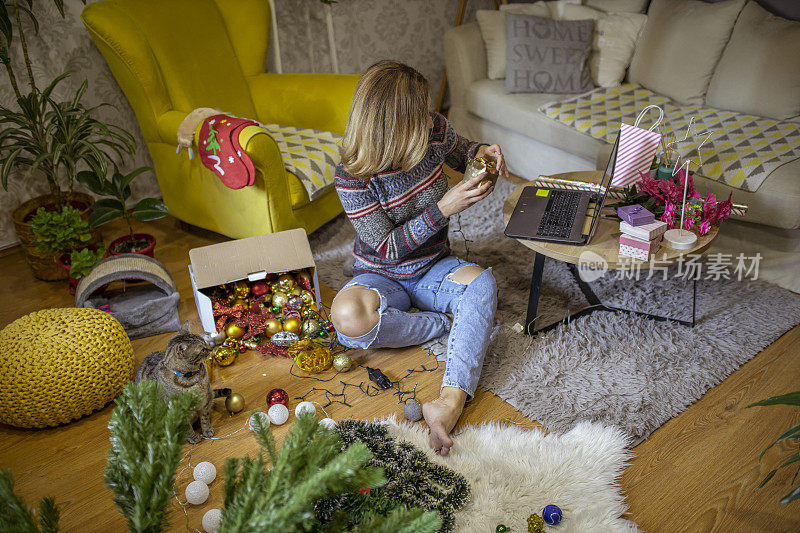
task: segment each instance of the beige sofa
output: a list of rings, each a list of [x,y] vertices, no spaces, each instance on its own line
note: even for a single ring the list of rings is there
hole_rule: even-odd
[[[538,94],[534,93],[506,94],[504,80],[487,79],[487,55],[478,23],[470,23],[449,30],[444,37],[445,58],[450,92],[451,105],[448,117],[458,131],[471,138],[501,144],[511,172],[529,179],[538,175],[577,170],[586,170],[604,167],[609,151],[608,144],[547,117],[537,109],[544,104],[573,97],[569,95]],[[719,196],[727,197],[733,191],[735,201],[750,206],[746,218],[748,222],[768,225],[777,228],[800,229],[800,158],[774,169],[755,192],[733,188],[721,182],[697,176],[696,181],[699,190],[709,188]],[[697,30],[678,25],[668,29],[672,39],[681,39],[680,31],[692,32]],[[793,253],[791,241],[796,235],[790,231],[788,244],[777,245],[781,250]],[[640,46],[647,31],[655,31],[646,24],[636,46]],[[648,88],[658,93],[657,81],[653,81]],[[699,80],[699,86],[708,86],[708,80]],[[656,30],[663,32],[663,25]],[[783,68],[792,68],[791,63]]]

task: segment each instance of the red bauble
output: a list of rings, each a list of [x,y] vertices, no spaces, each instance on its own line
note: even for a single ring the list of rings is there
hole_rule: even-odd
[[[250,283],[250,287],[251,293],[256,297],[260,297],[268,293],[268,287],[266,281],[255,281]]]
[[[282,404],[288,406],[289,397],[287,392],[282,389],[277,388],[271,390],[267,395],[267,403],[269,407],[275,404]]]

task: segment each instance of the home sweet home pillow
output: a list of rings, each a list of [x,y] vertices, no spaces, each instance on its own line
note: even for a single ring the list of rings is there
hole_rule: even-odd
[[[594,88],[587,59],[591,51],[594,20],[560,21],[528,15],[506,13],[506,93],[528,92],[549,93],[582,93]]]

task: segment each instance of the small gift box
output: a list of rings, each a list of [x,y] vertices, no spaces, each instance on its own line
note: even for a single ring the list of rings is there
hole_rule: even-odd
[[[647,241],[631,237],[623,234],[620,238],[619,251],[619,255],[630,257],[644,261],[648,261],[653,256],[660,246],[661,236],[651,241]]]
[[[664,234],[667,228],[667,224],[660,221],[655,221],[649,224],[638,226],[634,226],[624,221],[621,221],[619,228],[622,233],[632,236],[645,241],[650,241]]]
[[[485,181],[491,181],[493,185],[496,184],[498,176],[498,172],[494,161],[490,159],[477,157],[469,160],[466,167],[463,177],[463,182],[469,181],[485,171],[486,175],[482,181],[481,179],[481,184]]]
[[[621,234],[619,242],[622,244],[643,250],[649,252],[653,252],[658,249],[662,240],[662,236],[659,236],[654,239],[649,241],[623,234]]]
[[[633,205],[624,206],[617,208],[617,213],[620,218],[632,226],[640,226],[652,223],[655,221],[655,215],[637,203]]]

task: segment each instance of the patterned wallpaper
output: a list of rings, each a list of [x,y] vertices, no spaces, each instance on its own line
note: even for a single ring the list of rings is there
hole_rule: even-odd
[[[409,63],[429,78],[433,98],[437,95],[444,65],[442,35],[454,22],[459,1],[452,0],[339,0],[329,10],[333,31],[333,44],[340,73],[358,73],[378,59],[394,59]],[[122,167],[126,169],[152,164],[134,115],[102,56],[91,41],[79,18],[83,5],[77,0],[65,1],[66,18],[62,19],[50,0],[33,0],[40,24],[40,34],[35,36],[29,24],[25,26],[36,82],[41,87],[67,69],[74,73],[61,84],[56,96],[66,99],[87,78],[90,84],[82,102],[88,106],[106,102],[116,106],[98,111],[98,118],[125,128],[137,138],[137,153]],[[315,0],[274,0],[279,30],[282,72],[333,72],[326,6]],[[8,192],[0,190],[0,248],[12,245],[17,241],[11,220],[11,211],[26,199],[47,192],[43,178],[32,179],[27,170],[21,170],[10,179]],[[145,174],[133,185],[134,201],[144,196],[159,196],[159,189],[153,174]],[[4,72],[0,72],[0,103],[15,107],[13,92]],[[475,9],[492,9],[493,0],[469,0],[465,21],[474,20]],[[18,39],[11,53],[18,79],[24,77],[21,51]],[[275,71],[275,56],[268,61],[268,70]]]

